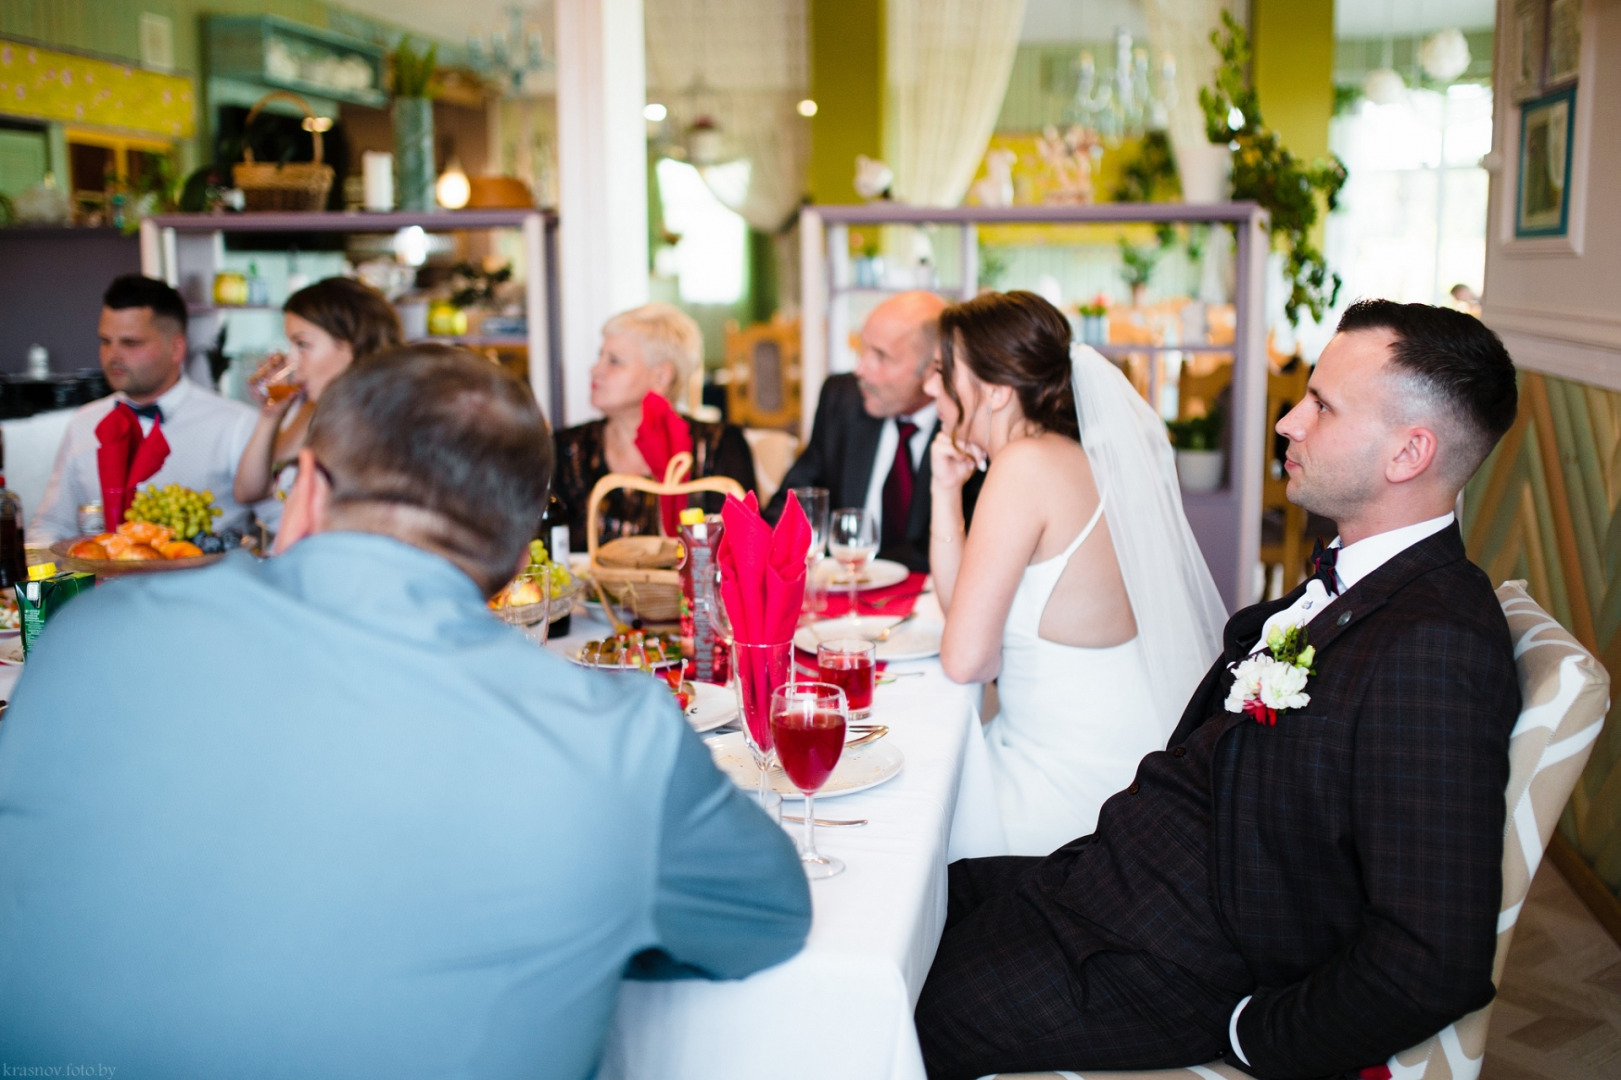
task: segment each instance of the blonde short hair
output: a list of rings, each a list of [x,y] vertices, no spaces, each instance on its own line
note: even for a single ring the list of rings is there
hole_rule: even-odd
[[[682,401],[689,381],[702,362],[703,344],[701,331],[694,320],[678,308],[668,303],[653,302],[612,316],[603,326],[602,334],[630,334],[641,343],[644,362],[650,367],[665,363],[672,365],[675,375],[669,394],[673,401]]]

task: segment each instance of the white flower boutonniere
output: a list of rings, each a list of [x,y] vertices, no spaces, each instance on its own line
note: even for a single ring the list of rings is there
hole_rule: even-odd
[[[1309,676],[1313,674],[1314,648],[1307,644],[1305,624],[1298,624],[1287,628],[1273,627],[1268,634],[1265,648],[1230,666],[1235,680],[1224,705],[1228,712],[1250,714],[1258,723],[1274,726],[1281,712],[1304,707],[1311,701],[1305,689]]]

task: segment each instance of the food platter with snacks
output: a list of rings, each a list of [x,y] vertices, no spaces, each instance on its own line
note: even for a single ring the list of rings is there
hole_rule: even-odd
[[[679,640],[675,635],[633,631],[628,633],[611,635],[604,639],[590,641],[568,657],[571,661],[581,666],[599,669],[620,671],[631,670],[660,671],[680,664],[682,660]]]
[[[572,602],[583,586],[583,582],[562,565],[551,561],[544,543],[538,539],[529,544],[529,564],[510,582],[489,599],[488,606],[504,621],[516,626],[532,626],[548,616],[553,623],[570,613]],[[550,593],[549,605],[545,598],[548,588]]]
[[[59,541],[51,545],[50,550],[67,568],[104,575],[191,568],[208,565],[242,544],[242,534],[236,530],[212,531],[214,518],[220,514],[209,491],[196,492],[174,483],[160,488],[152,484],[138,491],[122,521],[111,531]]]

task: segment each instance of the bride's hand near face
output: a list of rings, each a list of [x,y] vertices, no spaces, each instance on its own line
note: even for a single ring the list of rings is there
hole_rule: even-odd
[[[973,447],[955,445],[950,434],[943,430],[935,436],[931,446],[931,494],[949,496],[960,491],[979,467],[979,461],[972,453]]]

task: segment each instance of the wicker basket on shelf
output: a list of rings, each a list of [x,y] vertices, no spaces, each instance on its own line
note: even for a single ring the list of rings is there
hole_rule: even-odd
[[[244,161],[233,166],[233,180],[244,196],[244,206],[247,211],[318,211],[324,209],[334,178],[334,168],[323,163],[323,143],[321,133],[313,123],[315,114],[305,99],[293,93],[278,90],[267,94],[256,103],[244,122],[244,133],[267,103],[280,98],[297,106],[305,113],[312,136],[313,161],[306,163],[261,163],[254,160],[251,149],[244,145]]]
[[[671,459],[662,482],[634,475],[609,473],[594,485],[588,501],[587,532],[590,574],[616,604],[626,608],[646,623],[675,623],[680,617],[679,540],[663,536],[622,537],[599,545],[599,513],[601,501],[613,490],[628,489],[664,496],[676,496],[705,491],[744,497],[744,489],[736,480],[722,475],[686,482],[693,456],[683,451]]]

